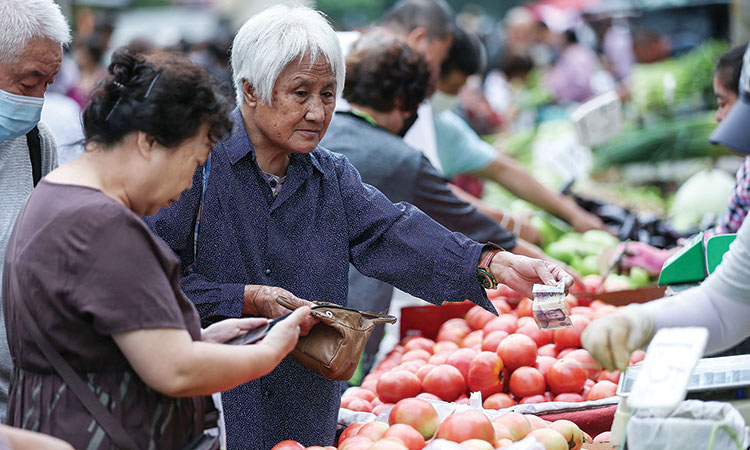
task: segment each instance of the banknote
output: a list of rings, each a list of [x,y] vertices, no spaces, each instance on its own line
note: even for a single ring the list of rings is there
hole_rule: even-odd
[[[532,287],[533,300],[532,311],[534,319],[540,329],[549,329],[568,328],[573,326],[569,316],[567,308],[565,304],[565,295],[564,285],[560,284],[555,286],[536,284]]]

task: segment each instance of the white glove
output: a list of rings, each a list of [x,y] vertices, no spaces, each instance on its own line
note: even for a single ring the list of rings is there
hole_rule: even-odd
[[[645,347],[653,337],[654,331],[654,319],[642,305],[631,305],[616,312],[596,320],[589,325],[582,333],[581,340],[584,348],[607,370],[623,370],[628,366],[631,353],[635,350]]]

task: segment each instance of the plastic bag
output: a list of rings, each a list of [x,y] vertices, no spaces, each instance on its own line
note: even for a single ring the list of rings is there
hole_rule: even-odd
[[[710,450],[746,449],[750,443],[750,434],[740,413],[731,404],[720,402],[704,402],[696,400],[683,401],[667,418],[643,418],[632,416],[628,422],[626,435],[627,447],[632,450]]]

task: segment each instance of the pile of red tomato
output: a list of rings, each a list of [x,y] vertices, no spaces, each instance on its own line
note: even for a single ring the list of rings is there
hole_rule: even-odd
[[[480,410],[452,414],[441,423],[427,410],[434,409],[426,399],[468,404],[471,392],[481,392],[484,409],[501,409],[521,404],[555,401],[568,402],[591,401],[615,396],[620,373],[603,370],[581,345],[581,333],[592,320],[614,312],[617,308],[599,301],[582,300],[570,295],[565,298],[573,328],[540,331],[532,316],[532,301],[499,295],[491,300],[498,312],[499,317],[475,305],[461,318],[451,319],[442,324],[434,340],[421,336],[407,336],[364,378],[360,387],[348,390],[342,398],[341,407],[354,411],[371,412],[377,415],[393,407],[389,416],[390,425],[383,422],[351,425],[341,436],[338,450],[385,450],[421,449],[429,439],[435,437],[460,443],[466,450],[489,450],[506,446],[532,433],[550,449],[578,449],[587,436],[570,421],[558,421],[551,424],[536,416],[506,413],[491,421]],[[640,361],[646,354],[637,350],[631,357],[631,364]],[[289,442],[290,447],[282,446],[274,449],[305,449],[300,444]],[[408,415],[403,410],[405,402],[410,407]],[[318,449],[329,449],[334,447],[308,447]],[[600,441],[609,437],[597,436]]]
[[[471,308],[463,318],[450,319],[442,325],[435,340],[419,336],[408,336],[364,379],[360,389],[348,391],[342,399],[342,407],[356,411],[365,411],[378,414],[402,399],[413,397],[468,404],[470,392],[481,392],[485,409],[500,409],[519,404],[553,401],[582,402],[614,396],[620,372],[605,372],[581,346],[580,334],[592,320],[615,311],[615,307],[595,300],[587,306],[578,305],[575,297],[569,295],[566,300],[574,326],[568,329],[540,330],[531,316],[531,301],[526,298],[514,303],[505,297],[491,300],[500,314],[496,316],[477,306]],[[633,354],[632,363],[643,359],[642,351]]]
[[[378,421],[366,423],[362,422],[354,423],[345,429],[338,440],[338,450],[421,450],[434,439],[449,441],[459,444],[464,450],[492,450],[504,448],[531,435],[545,446],[545,450],[580,450],[584,442],[608,442],[610,433],[603,433],[593,439],[584,432],[573,422],[565,420],[550,422],[536,416],[512,412],[508,412],[491,420],[480,410],[470,410],[452,413],[440,423],[438,414],[433,405],[425,400],[416,398],[407,398],[396,403],[389,414],[388,423]],[[295,441],[282,441],[271,450],[305,450],[305,447]],[[336,447],[307,447],[307,450],[324,450]]]

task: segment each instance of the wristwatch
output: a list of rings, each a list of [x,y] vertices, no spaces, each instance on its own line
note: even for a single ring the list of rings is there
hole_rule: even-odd
[[[490,242],[485,245],[484,251],[489,248],[484,254],[477,267],[477,277],[481,286],[486,289],[493,289],[497,288],[497,282],[491,272],[489,267],[492,260],[495,255],[500,252],[505,251],[503,248],[493,243]]]

